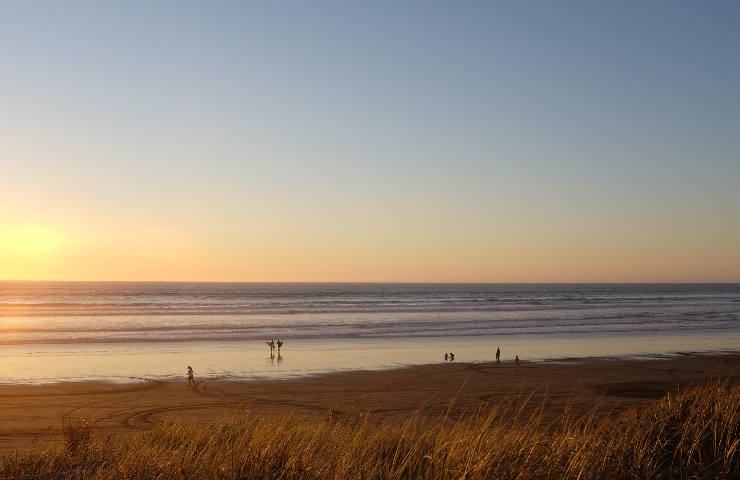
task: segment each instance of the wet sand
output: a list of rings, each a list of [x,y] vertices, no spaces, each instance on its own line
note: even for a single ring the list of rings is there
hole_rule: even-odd
[[[689,355],[675,358],[651,360],[617,359],[587,359],[564,362],[524,362],[517,373],[512,363],[446,363],[379,371],[358,371],[284,380],[237,381],[232,379],[197,379],[196,387],[188,387],[186,379],[125,384],[111,384],[100,382],[39,385],[0,385],[0,452],[43,445],[61,438],[60,432],[64,421],[86,419],[94,423],[99,435],[115,437],[129,432],[146,430],[158,422],[209,422],[231,413],[264,415],[295,414],[350,416],[370,412],[371,418],[387,421],[401,421],[418,412],[431,419],[447,416],[453,419],[505,401],[527,401],[531,405],[545,405],[548,415],[557,416],[569,405],[577,412],[585,413],[596,407],[606,415],[615,415],[624,409],[649,403],[673,389],[716,379],[730,383],[740,383],[740,353],[721,355]]]

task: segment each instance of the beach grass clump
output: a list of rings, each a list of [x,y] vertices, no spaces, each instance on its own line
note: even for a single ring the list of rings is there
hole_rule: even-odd
[[[622,473],[647,478],[740,478],[740,386],[726,386],[719,383],[713,383],[677,392],[670,392],[661,400],[643,409],[634,410],[623,416],[620,423],[611,436],[601,436],[602,447],[609,455],[612,468],[629,467]]]
[[[64,418],[62,424],[62,435],[64,439],[65,447],[67,455],[71,458],[83,458],[87,456],[92,445],[93,435],[93,423],[85,417],[77,419]]]
[[[598,408],[581,416],[569,409],[559,417],[547,415],[544,406],[530,405],[525,401],[502,401],[490,408],[431,418],[418,414],[400,423],[375,422],[366,412],[349,417],[330,413],[323,416],[233,414],[211,424],[188,423],[158,424],[151,431],[123,436],[114,441],[98,438],[88,421],[65,423],[60,444],[43,451],[7,455],[0,464],[0,477],[11,479],[252,479],[308,480],[383,479],[595,479],[740,478],[740,387],[715,383],[674,392],[646,407],[606,416]]]

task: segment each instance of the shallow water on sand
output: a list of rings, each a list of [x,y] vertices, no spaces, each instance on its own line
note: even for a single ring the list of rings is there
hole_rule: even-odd
[[[2,347],[0,355],[0,383],[28,383],[37,384],[76,381],[134,382],[160,379],[185,378],[188,364],[194,368],[196,378],[277,379],[353,370],[382,370],[414,365],[445,363],[444,353],[454,352],[456,363],[494,362],[496,348],[501,348],[501,363],[511,364],[516,354],[524,362],[592,357],[645,357],[707,352],[736,351],[740,341],[740,334],[717,336],[714,331],[668,336],[664,334],[600,336],[592,334],[575,337],[569,335],[486,337],[443,337],[388,339],[298,339],[287,342],[280,351],[271,355],[269,348],[264,342],[153,342],[136,344],[12,345]]]

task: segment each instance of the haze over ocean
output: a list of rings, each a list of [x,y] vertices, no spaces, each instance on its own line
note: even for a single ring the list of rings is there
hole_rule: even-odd
[[[245,378],[282,377],[354,369],[372,369],[441,362],[445,352],[454,351],[457,362],[492,361],[497,346],[503,349],[506,362],[516,354],[529,361],[591,356],[666,355],[737,350],[740,340],[740,284],[296,284],[108,282],[5,282],[0,282],[0,345],[0,381],[13,383],[103,379],[117,381],[178,376],[184,364],[196,364],[201,376]],[[279,356],[271,356],[265,341],[281,339],[286,343]]]

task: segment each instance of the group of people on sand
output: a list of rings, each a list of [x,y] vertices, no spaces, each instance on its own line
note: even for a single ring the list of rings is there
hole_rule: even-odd
[[[266,343],[270,348],[271,355],[277,346],[278,353],[279,352],[284,343],[279,338],[276,343],[274,339]],[[188,382],[188,386],[192,386],[196,384],[193,377],[193,370],[191,366],[187,367]],[[444,357],[446,361],[454,361],[455,357],[453,352],[445,352]],[[519,358],[517,354],[514,363],[516,372],[519,372],[520,364],[521,363]],[[500,363],[500,348],[497,347],[495,358],[496,358],[496,363]]]
[[[521,362],[517,354],[514,361],[515,369],[516,372],[519,372]],[[445,361],[454,361],[454,354],[450,352],[450,353],[445,352],[444,359],[445,357]],[[501,350],[498,346],[495,355],[496,363],[500,363]]]

